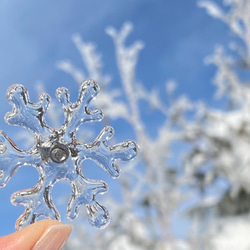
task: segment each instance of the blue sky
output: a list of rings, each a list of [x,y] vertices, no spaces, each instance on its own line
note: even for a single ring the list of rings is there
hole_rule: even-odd
[[[6,130],[10,137],[15,133],[15,128],[7,127],[4,122],[3,115],[11,109],[5,98],[5,93],[8,86],[14,83],[22,83],[30,90],[31,99],[36,100],[34,84],[42,80],[47,90],[53,96],[57,87],[65,86],[71,90],[75,90],[73,79],[55,67],[56,62],[62,59],[71,59],[78,67],[82,66],[80,57],[71,40],[72,35],[77,32],[82,36],[83,40],[95,42],[98,49],[102,54],[105,72],[114,76],[113,87],[119,86],[112,40],[105,33],[105,28],[110,25],[119,29],[125,21],[131,21],[134,25],[134,30],[128,41],[142,40],[146,46],[140,54],[137,72],[137,78],[146,85],[147,89],[156,88],[164,91],[166,79],[175,79],[178,83],[178,93],[184,93],[194,100],[202,99],[209,103],[213,102],[214,87],[211,83],[215,68],[211,66],[205,66],[203,61],[206,56],[212,53],[215,44],[225,44],[228,40],[228,31],[225,25],[207,15],[203,9],[198,9],[196,0],[128,0],[124,1],[120,0],[58,0],[52,1],[46,0],[42,1],[22,0],[1,0],[0,5],[0,96],[1,103],[0,116],[0,128]],[[0,190],[0,235],[13,232],[15,220],[22,211],[23,207],[15,207],[10,204],[9,199],[10,194],[18,189],[30,187],[30,179],[32,174],[36,176],[35,170],[29,169],[27,173],[22,168],[4,190]],[[32,185],[36,184],[36,180],[32,180]]]

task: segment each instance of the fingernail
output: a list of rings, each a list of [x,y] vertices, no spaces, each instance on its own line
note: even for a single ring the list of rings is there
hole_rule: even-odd
[[[61,225],[55,225],[50,227],[43,233],[41,237],[38,241],[33,248],[33,250],[60,250],[65,244],[72,230],[72,226],[63,224],[59,224]]]

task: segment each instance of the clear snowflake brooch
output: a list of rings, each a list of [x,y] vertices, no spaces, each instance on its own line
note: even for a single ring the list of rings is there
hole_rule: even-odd
[[[78,214],[78,210],[81,205],[85,205],[87,211],[90,224],[95,227],[101,228],[108,224],[110,218],[107,209],[96,200],[97,195],[107,192],[107,185],[104,181],[88,179],[82,174],[81,165],[85,159],[89,159],[95,162],[107,172],[110,176],[115,178],[119,176],[119,168],[116,164],[117,159],[124,161],[132,160],[136,155],[138,150],[134,141],[125,141],[109,147],[108,143],[114,132],[112,127],[108,126],[104,128],[93,142],[89,143],[80,142],[76,137],[76,132],[81,124],[92,121],[101,121],[103,117],[102,113],[99,109],[89,110],[89,104],[94,97],[98,94],[99,87],[94,80],[89,80],[82,83],[79,90],[79,97],[75,103],[70,102],[69,91],[65,88],[58,88],[56,92],[56,96],[60,103],[64,112],[65,121],[59,129],[54,129],[47,125],[45,121],[45,115],[49,105],[50,97],[47,93],[40,95],[39,103],[34,103],[30,102],[28,92],[25,87],[19,84],[12,85],[7,92],[7,98],[12,107],[12,111],[6,114],[5,119],[8,124],[19,126],[23,127],[31,131],[35,139],[35,143],[31,149],[26,151],[20,150],[7,135],[2,131],[0,131],[0,187],[4,187],[18,168],[24,165],[30,165],[36,168],[39,174],[39,182],[32,188],[16,192],[11,197],[11,202],[15,205],[23,205],[25,209],[24,213],[20,216],[16,222],[16,230],[20,229],[42,217],[47,218],[60,220],[60,215],[52,201],[51,192],[54,184],[61,180],[65,180],[69,182],[72,189],[72,193],[67,208],[67,215],[69,219],[74,219]]]

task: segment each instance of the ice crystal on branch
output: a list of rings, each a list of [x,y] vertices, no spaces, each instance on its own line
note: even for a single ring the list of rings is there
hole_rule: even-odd
[[[12,111],[6,114],[6,122],[10,124],[23,127],[31,131],[35,138],[35,143],[31,149],[27,151],[20,150],[7,135],[2,131],[0,133],[0,186],[4,187],[8,182],[11,177],[20,166],[27,165],[31,165],[36,168],[39,174],[39,181],[34,187],[14,193],[11,198],[11,202],[15,205],[23,205],[25,210],[16,223],[17,230],[35,221],[41,217],[60,220],[60,215],[52,201],[51,192],[55,183],[62,180],[66,180],[71,184],[72,192],[70,200],[67,207],[67,214],[69,219],[74,219],[78,214],[78,209],[82,204],[86,207],[90,224],[96,227],[102,227],[108,224],[109,220],[109,215],[107,210],[96,199],[97,195],[107,192],[107,184],[99,180],[91,180],[82,175],[81,166],[84,160],[89,159],[95,162],[107,172],[110,176],[115,178],[119,176],[119,168],[115,160],[127,161],[134,158],[137,153],[137,147],[134,141],[125,141],[109,147],[108,142],[113,135],[113,129],[108,126],[104,128],[93,142],[89,143],[80,142],[77,138],[75,133],[81,124],[88,122],[102,120],[103,116],[102,112],[98,109],[90,110],[89,104],[94,97],[98,94],[99,87],[94,80],[89,80],[81,83],[78,100],[74,103],[71,102],[69,92],[66,88],[59,88],[56,92],[56,96],[60,103],[64,112],[65,121],[59,129],[52,128],[45,123],[45,115],[51,98],[46,94],[42,94],[38,103],[34,103],[30,102],[29,96],[25,87],[19,84],[12,85],[7,92],[7,97],[9,102],[12,106]]]

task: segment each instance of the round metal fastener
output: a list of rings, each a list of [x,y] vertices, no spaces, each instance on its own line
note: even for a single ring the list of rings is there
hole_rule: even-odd
[[[69,151],[68,147],[63,144],[62,144],[56,143],[58,144],[55,144],[52,148],[50,152],[50,158],[51,158],[53,162],[57,163],[61,163],[65,162],[68,159],[69,155]]]

